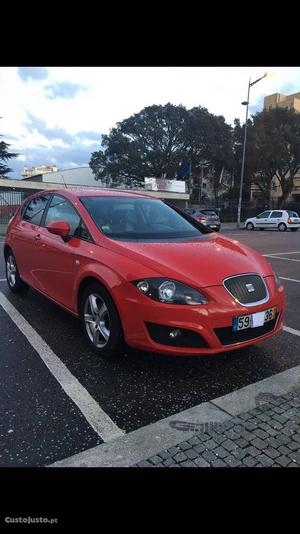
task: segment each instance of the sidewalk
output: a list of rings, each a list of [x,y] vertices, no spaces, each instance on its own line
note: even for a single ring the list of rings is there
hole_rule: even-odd
[[[237,226],[237,222],[225,223],[227,222],[222,223],[221,221],[221,231],[224,230],[233,230],[235,229],[239,231],[240,230],[244,230],[244,222],[241,222],[241,226],[238,230]]]
[[[218,423],[206,428],[203,424],[193,425],[195,434],[192,438],[182,442],[177,445],[162,451],[148,459],[135,464],[134,467],[284,467],[300,467],[300,387],[287,395],[276,396],[272,394],[261,394],[256,397],[258,407],[254,409],[243,413],[236,417],[230,418],[224,423]],[[188,429],[191,424],[177,421],[177,428],[181,427],[183,431]]]
[[[131,432],[115,439],[56,462],[47,467],[226,467],[271,467],[293,467],[300,466],[300,365],[287,370],[207,402],[203,403]]]

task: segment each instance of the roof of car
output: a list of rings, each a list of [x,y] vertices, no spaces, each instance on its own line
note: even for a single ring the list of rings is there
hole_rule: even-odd
[[[113,196],[124,197],[136,197],[156,199],[150,195],[139,193],[132,191],[125,191],[117,189],[104,189],[94,188],[96,189],[90,187],[86,188],[75,188],[67,187],[69,188],[50,189],[45,191],[41,191],[38,193],[55,193],[60,194],[65,193],[70,194],[77,197],[86,196],[90,196],[109,197]]]

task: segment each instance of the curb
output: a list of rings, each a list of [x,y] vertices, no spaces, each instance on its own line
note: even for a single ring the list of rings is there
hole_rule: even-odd
[[[182,431],[175,425],[169,424],[180,418],[183,423],[192,423],[191,428],[193,428],[193,424],[222,423],[239,414],[251,410],[257,406],[256,397],[261,394],[285,395],[300,386],[300,365],[292,368],[223,396],[204,403],[168,417],[162,420],[127,434],[123,436],[49,465],[46,467],[129,467],[157,454],[162,450],[170,448],[185,440],[189,439],[196,433],[192,430]]]

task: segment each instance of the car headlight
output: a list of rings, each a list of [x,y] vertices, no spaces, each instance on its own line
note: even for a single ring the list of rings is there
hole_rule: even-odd
[[[274,272],[274,276],[277,287],[278,288],[282,285],[281,282],[280,278],[277,274],[277,273]]]
[[[152,278],[148,279],[137,280],[132,282],[138,289],[142,293],[152,299],[163,303],[187,305],[196,305],[207,304],[208,301],[206,297],[198,291],[182,283],[175,280],[162,278]]]

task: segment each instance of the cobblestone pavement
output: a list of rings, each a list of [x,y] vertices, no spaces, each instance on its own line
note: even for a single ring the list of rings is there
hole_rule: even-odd
[[[300,389],[297,389],[283,396],[267,395],[268,401],[257,399],[258,406],[252,410],[230,418],[224,424],[196,425],[200,428],[191,439],[182,442],[177,445],[162,451],[148,459],[138,463],[133,467],[300,467]]]

